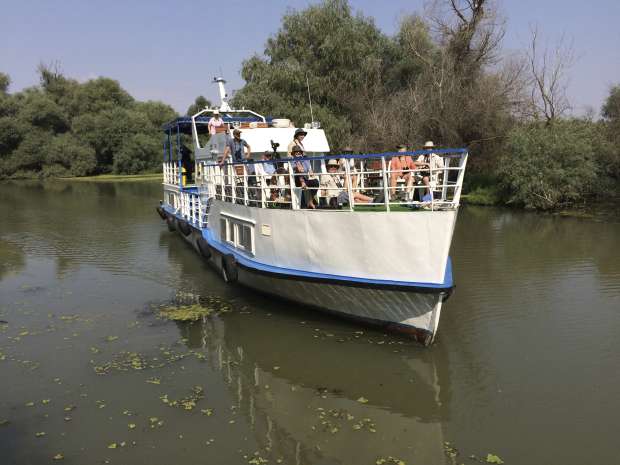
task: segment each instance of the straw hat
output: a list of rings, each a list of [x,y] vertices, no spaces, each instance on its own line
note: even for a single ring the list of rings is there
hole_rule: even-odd
[[[434,141],[426,141],[423,147],[425,149],[430,148],[434,148],[435,146],[433,142]]]
[[[213,115],[219,115],[220,113],[218,109],[216,109],[213,111]]]
[[[339,165],[338,161],[334,159],[330,159],[327,164],[328,167],[332,166],[339,167]]]

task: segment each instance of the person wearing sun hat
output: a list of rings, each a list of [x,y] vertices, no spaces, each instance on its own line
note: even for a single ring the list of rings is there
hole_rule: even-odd
[[[218,127],[222,127],[224,123],[221,117],[220,118],[220,114],[219,110],[215,109],[213,112],[213,116],[209,119],[208,124],[209,135],[215,135]]]
[[[233,131],[233,138],[228,140],[225,148],[223,157],[221,163],[227,162],[228,157],[232,155],[233,162],[241,162],[244,158],[249,159],[251,154],[251,149],[248,143],[243,139],[241,139],[241,130],[236,127]],[[245,156],[243,155],[245,150]]]
[[[425,170],[416,172],[416,178],[418,182],[422,182],[426,186],[425,194],[422,198],[422,202],[429,202],[432,200],[431,185],[431,181],[436,184],[440,173],[439,170],[443,169],[444,167],[443,159],[439,156],[431,151],[431,150],[435,148],[434,142],[430,140],[425,142],[422,149],[428,152],[419,156],[415,163],[417,169],[423,168]]]
[[[301,148],[305,153],[305,148],[303,144],[303,141],[307,133],[304,129],[298,127],[295,131],[293,140],[289,144],[287,150],[288,156],[291,157],[292,155],[292,149],[296,146]]]
[[[340,165],[338,161],[334,159],[330,159],[326,165],[328,173],[320,175],[320,186],[323,195],[327,200],[328,205],[333,208],[337,207],[340,204],[349,203],[349,197],[348,190],[345,190],[345,183],[341,176],[342,173],[339,170]],[[352,193],[355,202],[362,203],[367,203],[372,202],[373,198],[356,191]]]

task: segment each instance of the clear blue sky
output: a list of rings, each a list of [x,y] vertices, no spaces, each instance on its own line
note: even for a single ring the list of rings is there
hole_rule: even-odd
[[[7,0],[2,2],[0,21],[0,71],[8,73],[13,81],[10,91],[17,91],[37,83],[36,66],[41,62],[60,61],[64,74],[81,80],[101,76],[114,78],[137,99],[163,100],[182,112],[200,93],[216,102],[216,88],[209,80],[221,71],[229,82],[229,90],[241,87],[243,82],[239,74],[242,60],[263,51],[266,39],[278,30],[282,15],[290,8],[299,9],[316,2],[307,0],[188,0],[184,1],[134,0],[85,1],[81,0]],[[611,84],[620,83],[620,0],[496,0],[508,23],[503,47],[507,51],[526,48],[530,24],[536,24],[549,42],[553,44],[563,33],[573,41],[577,60],[570,72],[569,96],[578,113],[590,106],[598,112]],[[374,18],[377,25],[388,34],[393,34],[403,13],[422,12],[423,0],[350,0],[354,9]]]

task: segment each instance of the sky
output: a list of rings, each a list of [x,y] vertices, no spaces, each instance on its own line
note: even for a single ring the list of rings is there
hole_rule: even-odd
[[[9,74],[12,80],[10,93],[38,83],[36,68],[39,63],[59,62],[64,75],[83,81],[101,76],[114,78],[138,100],[162,100],[183,114],[198,94],[219,102],[217,87],[211,83],[213,76],[222,74],[226,80],[229,93],[243,86],[240,70],[243,60],[263,52],[266,40],[278,31],[282,16],[292,9],[302,9],[317,0],[187,0],[183,1],[137,0],[37,0],[0,0],[0,71]],[[576,114],[582,114],[590,109],[598,112],[612,85],[620,82],[620,0],[494,0],[506,21],[506,33],[502,48],[507,55],[527,48],[530,28],[537,25],[544,41],[551,47],[562,38],[574,48],[575,62],[569,71],[568,95]],[[423,11],[425,0],[349,0],[353,9],[374,19],[377,26],[388,35],[394,34],[403,15]]]

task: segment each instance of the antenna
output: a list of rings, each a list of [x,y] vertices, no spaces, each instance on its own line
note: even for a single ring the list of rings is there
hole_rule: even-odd
[[[313,113],[311,97],[309,84],[308,73],[306,73],[306,78],[308,94],[310,108],[311,116],[311,122],[314,123]]]

